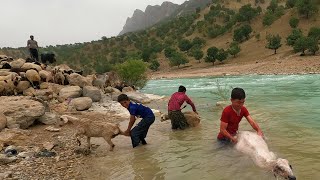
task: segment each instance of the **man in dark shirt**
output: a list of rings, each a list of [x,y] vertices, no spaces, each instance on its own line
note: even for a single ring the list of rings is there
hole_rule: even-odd
[[[27,41],[27,47],[29,50],[31,58],[37,62],[39,62],[38,51],[37,49],[38,47],[37,41],[34,40],[34,36],[32,34],[30,37],[30,40]]]
[[[151,125],[155,121],[155,117],[154,114],[150,108],[142,105],[143,104],[138,104],[131,102],[126,94],[122,94],[118,96],[118,102],[129,111],[130,115],[130,119],[127,130],[124,133],[124,135],[129,136],[131,136],[132,144],[133,148],[139,145],[141,141],[142,145],[148,144],[145,140],[148,130]],[[131,129],[135,123],[136,117],[140,117],[143,119],[132,129]]]

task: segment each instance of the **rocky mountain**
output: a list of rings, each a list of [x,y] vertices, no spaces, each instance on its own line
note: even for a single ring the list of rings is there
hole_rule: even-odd
[[[134,15],[130,18],[128,17],[122,31],[118,34],[121,35],[128,32],[133,32],[135,31],[144,29],[153,25],[168,17],[173,13],[176,11],[179,6],[179,5],[169,2],[163,2],[160,7],[159,5],[153,6],[149,5],[144,12],[140,10],[136,9],[133,14]]]

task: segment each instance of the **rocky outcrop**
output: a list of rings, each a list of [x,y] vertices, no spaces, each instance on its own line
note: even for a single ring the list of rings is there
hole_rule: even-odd
[[[0,131],[6,127],[7,121],[6,116],[2,113],[0,113]]]
[[[126,24],[124,25],[123,30],[118,34],[120,35],[124,34],[128,32],[132,32],[144,29],[153,25],[170,16],[179,6],[179,5],[169,2],[163,2],[160,7],[159,5],[153,6],[148,5],[144,13],[143,11],[136,9],[134,12],[132,17],[131,18],[127,18]]]
[[[91,98],[93,102],[97,102],[101,100],[101,92],[99,88],[91,86],[85,86],[83,89],[83,96],[85,97],[89,97]]]
[[[82,94],[82,89],[78,86],[71,86],[69,87],[65,87],[60,90],[58,100],[60,101],[58,102],[63,102],[69,98],[77,98],[81,96]]]
[[[81,111],[89,109],[92,105],[92,99],[89,97],[80,97],[78,98],[72,99],[70,103],[70,107],[76,109],[77,111]]]
[[[0,113],[2,113],[6,116],[7,120],[7,127],[10,128],[14,128],[16,127],[24,129],[28,128],[35,120],[45,114],[45,106],[41,103],[37,101],[33,100],[29,97],[6,97],[4,96],[0,98]]]

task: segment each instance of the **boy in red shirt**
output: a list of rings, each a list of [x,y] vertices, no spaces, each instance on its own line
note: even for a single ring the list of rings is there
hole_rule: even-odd
[[[239,124],[243,116],[244,117],[245,117],[250,124],[254,130],[256,130],[258,135],[263,136],[263,134],[260,128],[257,123],[253,120],[248,111],[246,107],[243,106],[246,98],[245,91],[241,88],[234,88],[231,93],[231,105],[227,106],[223,111],[221,117],[220,127],[220,131],[217,137],[219,141],[230,141],[234,143],[237,143],[236,135],[238,130]]]

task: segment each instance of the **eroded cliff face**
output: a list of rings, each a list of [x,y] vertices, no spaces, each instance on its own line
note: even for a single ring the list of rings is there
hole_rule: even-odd
[[[128,32],[132,32],[144,29],[149,27],[157,23],[173,14],[177,9],[179,5],[169,2],[163,2],[160,7],[159,5],[153,6],[148,5],[144,13],[143,11],[136,9],[134,12],[132,17],[130,18],[128,17],[122,31],[118,34],[121,35]]]

